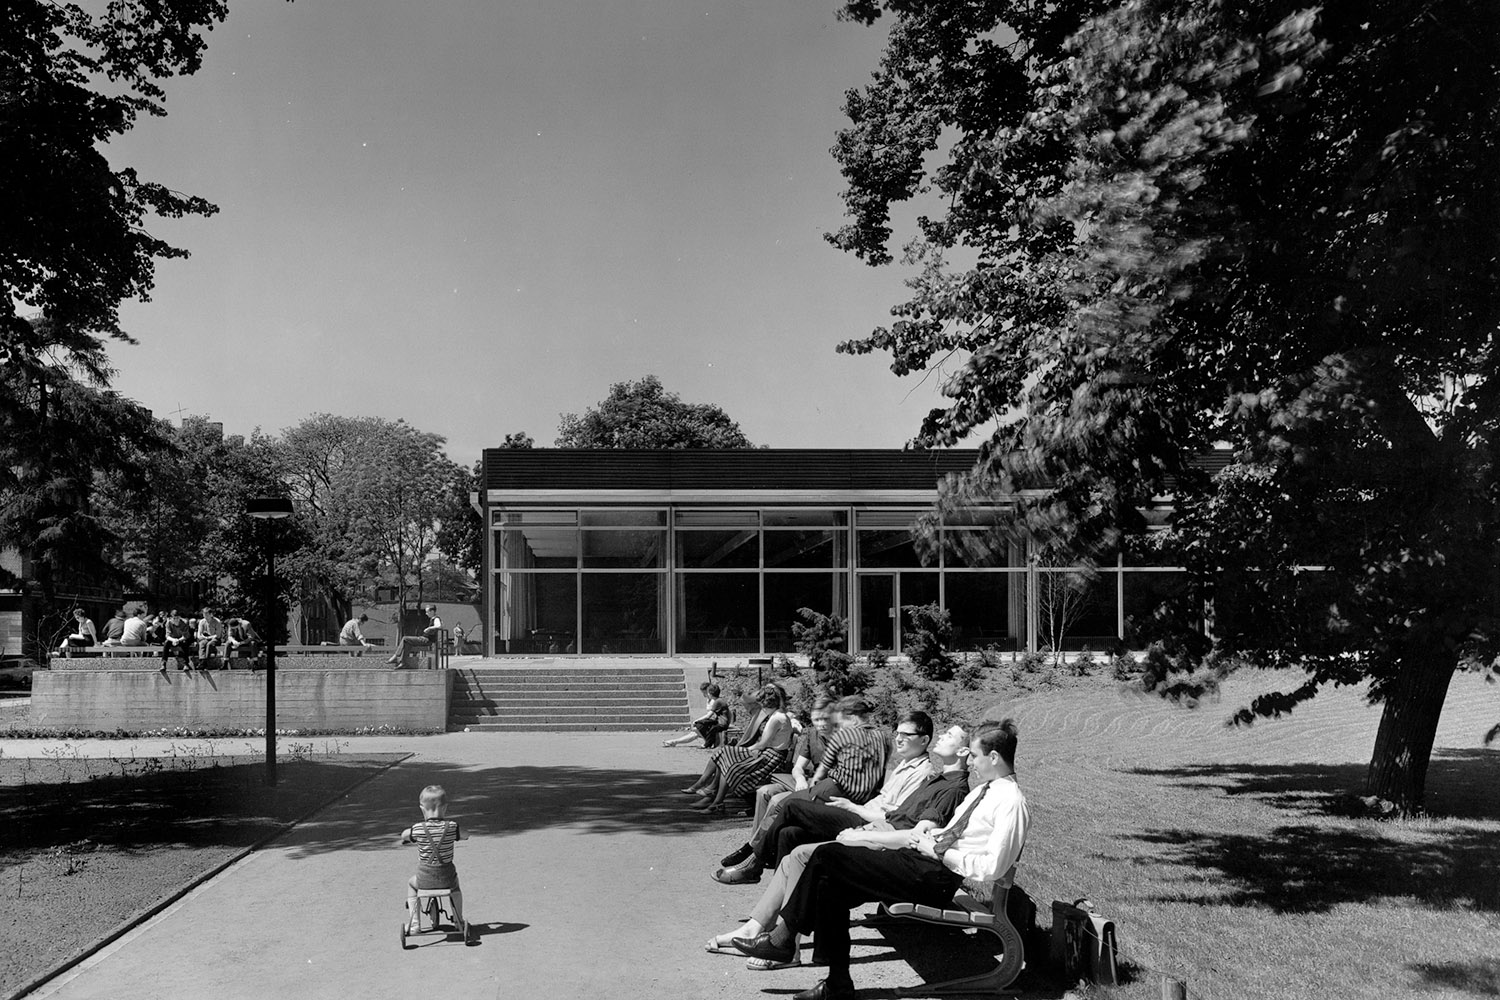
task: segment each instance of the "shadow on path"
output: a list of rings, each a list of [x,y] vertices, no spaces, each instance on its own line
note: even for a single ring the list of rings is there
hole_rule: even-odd
[[[288,842],[295,856],[347,850],[384,850],[392,846],[401,829],[420,817],[416,803],[421,788],[428,784],[442,784],[449,794],[449,815],[475,836],[502,837],[574,825],[598,833],[642,832],[669,836],[700,832],[716,824],[742,827],[746,820],[732,816],[727,821],[706,818],[685,808],[691,800],[677,790],[684,782],[683,774],[633,769],[527,765],[477,768],[425,762],[400,766],[364,788],[359,810],[328,809],[299,826]],[[389,828],[370,829],[368,816],[389,816]]]

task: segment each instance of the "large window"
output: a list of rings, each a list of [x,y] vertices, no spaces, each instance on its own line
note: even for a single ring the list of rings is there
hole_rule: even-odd
[[[677,651],[681,653],[751,653],[759,650],[759,576],[754,573],[700,573],[677,573],[675,584],[676,589]]]
[[[578,576],[574,573],[496,573],[496,631],[498,651],[513,653],[543,653],[564,654],[576,652],[576,629],[578,597]]]
[[[582,652],[588,654],[631,654],[664,653],[666,649],[665,603],[664,598],[666,575],[657,573],[584,573],[582,577]]]
[[[827,572],[809,573],[767,572],[764,576],[765,616],[765,648],[769,651],[790,651],[794,648],[793,623],[804,622],[798,612],[805,607],[826,615],[847,616],[847,574]]]

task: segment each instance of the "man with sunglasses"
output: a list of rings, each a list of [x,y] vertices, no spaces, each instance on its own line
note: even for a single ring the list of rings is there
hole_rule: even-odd
[[[894,764],[876,796],[861,805],[845,797],[831,796],[827,801],[791,796],[780,804],[779,818],[774,811],[746,845],[730,857],[731,865],[714,872],[715,880],[725,884],[757,883],[765,869],[774,869],[784,853],[801,843],[833,840],[840,831],[884,820],[912,794],[922,788],[935,773],[928,755],[933,731],[932,717],[920,710],[903,715],[895,731]]]

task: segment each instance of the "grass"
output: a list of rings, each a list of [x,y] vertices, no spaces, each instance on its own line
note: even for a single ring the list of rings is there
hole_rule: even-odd
[[[1500,987],[1500,752],[1481,748],[1482,735],[1500,706],[1475,678],[1457,677],[1428,780],[1429,817],[1396,823],[1352,818],[1344,808],[1347,793],[1360,789],[1378,715],[1355,690],[1329,691],[1288,718],[1246,729],[1227,729],[1223,719],[1251,695],[1290,679],[1257,673],[1233,677],[1220,702],[1191,711],[1108,692],[1103,686],[1029,695],[998,708],[1015,716],[1023,727],[1019,766],[1035,823],[1018,879],[1037,900],[1046,924],[1052,899],[1088,898],[1117,924],[1129,982],[1092,994],[1129,1000],[1156,999],[1163,976],[1186,981],[1192,997],[1362,998],[1372,996],[1497,996]]]
[[[8,995],[47,970],[99,942],[126,921],[152,907],[405,755],[340,755],[316,758],[295,751],[279,765],[277,787],[264,785],[264,761],[242,757],[175,756],[142,759],[126,753],[114,758],[70,757],[65,744],[44,759],[0,758],[0,926],[8,946],[0,951],[0,996]]]

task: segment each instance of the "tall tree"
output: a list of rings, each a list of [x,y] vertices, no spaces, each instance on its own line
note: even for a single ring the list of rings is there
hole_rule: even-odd
[[[635,449],[745,448],[753,447],[736,423],[718,405],[707,403],[684,403],[678,393],[668,391],[656,376],[648,375],[638,380],[613,383],[606,398],[580,416],[573,413],[562,414],[556,446],[562,448]]]
[[[119,325],[118,304],[150,294],[156,260],[187,256],[146,229],[150,216],[210,215],[215,206],[139,177],[134,168],[111,166],[102,148],[112,138],[130,130],[138,114],[163,115],[161,79],[194,73],[201,64],[205,32],[226,16],[223,0],[185,0],[87,7],[36,0],[8,2],[0,22],[0,199],[0,464],[0,543],[18,547],[44,595],[51,592],[58,571],[95,575],[111,570],[99,562],[105,539],[90,512],[90,483],[95,470],[120,470],[124,455],[152,434],[149,413],[108,390],[107,339],[130,339]]]
[[[307,580],[329,601],[339,616],[348,617],[356,597],[369,595],[380,581],[395,586],[402,613],[414,589],[416,600],[421,601],[424,568],[435,547],[444,496],[453,476],[453,464],[442,454],[443,437],[415,429],[404,422],[318,414],[285,432],[280,447],[281,471],[311,535],[306,564]]]
[[[876,264],[889,261],[890,205],[934,191],[945,196],[907,251],[922,269],[895,323],[841,349],[890,351],[901,374],[952,361],[948,405],[927,416],[917,440],[935,446],[983,436],[979,465],[948,499],[1047,484],[1021,501],[1017,529],[1073,557],[1106,558],[1145,527],[1138,511],[1153,497],[1173,493],[1175,542],[1199,589],[1222,613],[1210,634],[1176,622],[1185,661],[1233,653],[1304,666],[1306,684],[1256,701],[1245,716],[1282,712],[1327,684],[1364,681],[1383,708],[1366,790],[1409,812],[1421,808],[1427,764],[1450,677],[1461,664],[1493,662],[1500,639],[1500,487],[1493,458],[1500,421],[1494,366],[1500,298],[1500,36],[1493,7],[1476,0],[1347,2],[1310,10],[1282,4],[1236,7],[1211,0],[1137,0],[1117,5],[855,0],[844,15],[870,22],[885,8],[895,19],[876,81],[846,104],[852,124],[837,141],[852,220],[832,241]],[[1233,444],[1234,466],[1212,479],[1192,459],[1219,440]],[[1284,621],[1236,628],[1236,612],[1251,607],[1300,609]],[[956,137],[945,159],[928,159],[946,135]]]

